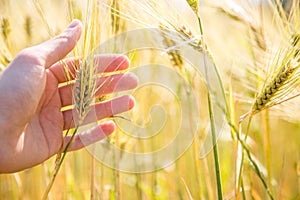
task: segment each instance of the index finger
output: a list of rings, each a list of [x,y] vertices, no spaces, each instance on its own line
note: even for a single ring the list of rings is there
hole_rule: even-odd
[[[97,65],[97,69],[96,73],[105,73],[124,70],[128,68],[129,66],[129,60],[127,56],[120,54],[97,54],[99,55],[95,55],[94,60],[95,65]],[[69,81],[70,77],[72,81],[75,78],[76,74],[76,69],[77,71],[79,67],[78,64],[80,60],[81,62],[81,58],[69,58],[52,65],[49,69],[57,79],[58,83],[63,83]],[[66,74],[66,69],[67,69],[70,76],[69,79]]]

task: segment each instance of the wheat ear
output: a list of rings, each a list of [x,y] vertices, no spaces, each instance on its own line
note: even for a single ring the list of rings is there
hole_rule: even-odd
[[[32,37],[32,18],[30,16],[26,16],[24,26],[25,31],[26,35],[28,41],[31,41]]]
[[[197,16],[198,16],[199,11],[198,6],[199,8],[199,1],[197,0],[186,0],[187,2],[190,6]]]
[[[266,82],[258,94],[257,94],[251,109],[249,112],[242,116],[240,120],[242,120],[249,115],[253,115],[259,112],[264,109],[269,108],[280,103],[284,101],[285,97],[293,90],[298,86],[299,82],[299,70],[300,64],[299,60],[300,58],[300,54],[298,46],[298,41],[297,43],[288,48],[285,52],[281,54],[282,58],[281,61],[277,62],[275,67],[277,66],[278,70],[274,72],[273,76],[269,80],[268,78]]]
[[[87,114],[90,110],[90,106],[93,101],[93,98],[95,94],[96,87],[96,83],[94,79],[94,75],[95,73],[93,67],[91,67],[90,62],[94,62],[92,61],[87,61],[89,60],[85,61],[81,64],[81,68],[77,73],[77,77],[75,85],[74,97],[74,101],[75,109],[78,115],[78,125],[80,125],[83,121]]]
[[[265,86],[261,93],[257,96],[253,106],[252,109],[252,113],[254,114],[269,106],[269,104],[272,104],[272,99],[278,95],[276,94],[281,92],[280,91],[284,90],[292,79],[293,76],[299,67],[299,64],[295,67],[292,66],[289,61],[286,66],[284,66],[270,82],[269,84]]]
[[[9,19],[8,18],[4,18],[4,16],[1,20],[1,29],[2,35],[5,40],[7,40],[9,36],[11,31]]]
[[[167,51],[167,53],[172,64],[175,68],[179,68],[180,70],[182,69],[183,61],[181,54],[180,56],[180,51],[176,49],[171,49]],[[161,32],[162,38],[163,36],[163,41],[164,45],[168,48],[171,48],[176,47],[176,42],[168,37],[165,32],[169,30],[162,25],[161,25],[158,27],[162,30]]]

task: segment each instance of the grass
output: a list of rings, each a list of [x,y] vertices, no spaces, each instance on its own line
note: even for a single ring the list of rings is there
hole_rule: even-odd
[[[190,83],[200,103],[208,94],[208,101],[198,111],[201,117],[201,122],[197,136],[191,146],[173,165],[150,173],[134,174],[122,172],[108,167],[91,157],[88,151],[83,150],[58,157],[57,174],[53,176],[55,157],[35,168],[18,173],[0,176],[0,199],[40,199],[46,190],[46,185],[55,176],[48,198],[53,199],[241,199],[298,199],[300,192],[299,174],[300,134],[298,100],[299,37],[300,29],[298,0],[292,1],[291,13],[287,15],[282,7],[271,1],[265,4],[255,5],[240,1],[229,5],[222,1],[217,5],[210,1],[203,1],[198,5],[199,1],[189,1],[191,8],[182,0],[179,7],[162,1],[136,1],[132,0],[82,1],[34,1],[30,4],[19,6],[20,0],[0,0],[1,21],[0,54],[0,64],[6,67],[19,50],[38,43],[61,31],[72,18],[80,18],[85,26],[85,32],[76,49],[70,56],[84,56],[77,77],[77,89],[74,93],[75,105],[79,114],[79,125],[85,116],[96,86],[93,83],[93,61],[87,57],[98,44],[119,33],[141,27],[153,27],[160,28],[166,54],[160,55],[150,50],[143,53],[137,52],[130,54],[132,69],[144,63],[155,63],[160,61],[169,66]],[[161,96],[168,100],[166,90],[153,91],[145,89],[135,93],[139,108],[128,113],[136,123],[147,124],[148,115],[152,105],[156,103],[162,104],[173,121],[166,123],[164,130],[148,141],[132,138],[119,130],[105,141],[116,145],[130,152],[147,152],[163,146],[172,139],[180,113],[173,98],[167,102],[161,101]],[[193,69],[182,57],[180,46],[183,42],[198,51],[207,53],[214,63],[221,83],[226,104],[222,109],[227,121],[227,127],[220,137],[214,130],[213,117],[213,109],[210,102],[215,100],[212,88],[206,86],[203,77],[194,76]],[[203,144],[204,133],[212,133],[213,144],[217,143],[204,159],[198,157]],[[127,158],[122,155],[113,154],[116,166]],[[151,77],[161,76],[158,71],[152,71]],[[178,94],[185,87],[178,82]],[[197,16],[202,16],[200,29]],[[207,131],[207,124],[212,126],[211,132]],[[176,13],[181,13],[179,18]]]

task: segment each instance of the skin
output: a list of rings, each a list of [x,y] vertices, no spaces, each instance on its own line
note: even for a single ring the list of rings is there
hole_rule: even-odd
[[[64,147],[70,139],[70,136],[63,137],[63,131],[74,126],[73,121],[73,113],[70,109],[62,111],[61,108],[72,104],[72,84],[62,86],[58,84],[67,82],[61,60],[74,48],[82,32],[82,26],[80,21],[74,20],[64,32],[54,38],[36,46],[25,49],[21,51],[4,71],[0,75],[0,97],[1,101],[0,108],[0,173],[8,173],[15,172],[38,165],[56,154],[62,146]],[[137,84],[137,79],[132,73],[119,73],[116,75],[111,75],[97,79],[100,88],[97,95],[135,88]],[[99,103],[94,105],[98,120],[104,119],[116,114],[130,110],[134,105],[134,99],[130,96],[122,96],[117,98]],[[86,132],[76,135],[70,147],[70,151],[82,148],[87,144],[83,144],[81,138],[88,142],[88,144],[96,142],[113,132],[115,128],[115,124],[110,121],[99,124]],[[127,69],[129,65],[128,57],[120,55],[98,55],[95,59],[101,61],[98,67],[99,72],[113,72]],[[64,61],[72,72],[75,60],[73,57]],[[92,121],[92,117],[88,115],[86,123]],[[122,87],[115,87],[120,84]]]

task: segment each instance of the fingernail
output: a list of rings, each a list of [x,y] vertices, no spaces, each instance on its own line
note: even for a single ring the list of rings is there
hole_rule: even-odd
[[[75,21],[74,19],[68,27],[68,29],[74,28],[78,26],[80,23],[80,21],[75,19]]]

